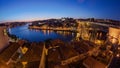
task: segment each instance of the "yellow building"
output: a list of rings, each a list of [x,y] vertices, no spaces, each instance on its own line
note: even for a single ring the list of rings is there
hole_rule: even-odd
[[[110,27],[109,30],[108,36],[109,35],[108,37],[110,42],[114,44],[117,43],[119,46],[120,44],[120,28],[114,28]]]

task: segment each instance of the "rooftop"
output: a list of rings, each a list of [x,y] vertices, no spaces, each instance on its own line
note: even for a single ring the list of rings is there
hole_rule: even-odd
[[[9,61],[9,60],[12,56],[17,50],[17,49],[21,46],[16,43],[10,43],[10,45],[5,49],[3,49],[5,50],[0,53],[0,61],[4,61],[5,62]]]
[[[107,66],[103,64],[91,57],[88,57],[87,59],[83,61],[83,65],[87,68],[105,68]]]

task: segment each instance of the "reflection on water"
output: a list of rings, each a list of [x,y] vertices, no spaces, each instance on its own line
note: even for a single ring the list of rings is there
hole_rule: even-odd
[[[10,34],[14,34],[15,35],[21,39],[27,40],[31,42],[35,42],[44,41],[48,39],[60,39],[64,41],[68,41],[72,40],[75,36],[76,34],[72,32],[64,31],[60,31],[46,30],[36,30],[28,29],[28,24],[26,24],[26,25],[14,27],[14,28],[9,29]]]

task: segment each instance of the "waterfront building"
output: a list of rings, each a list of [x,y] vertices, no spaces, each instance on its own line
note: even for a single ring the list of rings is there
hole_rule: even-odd
[[[102,24],[94,22],[87,21],[83,21],[77,20],[78,25],[77,30],[80,35],[80,39],[81,38],[85,40],[88,40],[95,43],[98,41],[101,41],[99,42],[104,41],[105,41],[107,37],[108,28],[109,26]]]
[[[9,37],[7,35],[7,30],[6,32],[7,27],[3,26],[0,26],[0,52],[6,48],[8,46],[9,42]]]

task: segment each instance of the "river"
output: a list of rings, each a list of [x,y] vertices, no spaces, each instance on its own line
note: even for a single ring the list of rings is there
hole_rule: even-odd
[[[67,42],[71,41],[74,37],[75,39],[76,33],[72,32],[64,31],[60,31],[46,30],[40,30],[32,29],[28,29],[28,24],[25,25],[19,26],[18,26],[11,28],[9,28],[9,33],[12,34],[16,35],[19,39],[27,40],[31,42],[42,42],[48,39],[54,39],[52,40],[57,39],[59,39],[64,41]]]

